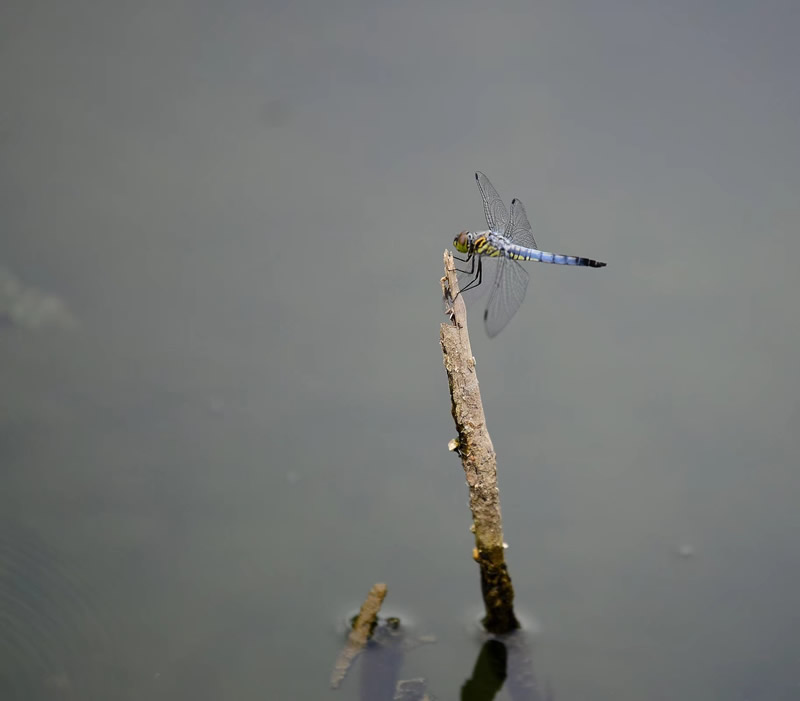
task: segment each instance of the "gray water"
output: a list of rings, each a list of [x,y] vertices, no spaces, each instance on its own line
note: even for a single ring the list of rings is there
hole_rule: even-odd
[[[446,446],[454,432],[439,342],[441,253],[458,231],[485,226],[473,171],[485,171],[505,199],[522,198],[542,248],[608,261],[602,271],[533,265],[527,300],[506,330],[489,342],[474,309],[470,328],[489,428],[497,451],[508,560],[538,679],[560,699],[796,699],[797,613],[800,600],[797,347],[800,341],[798,79],[800,15],[795,3],[566,1],[477,3],[149,2],[121,6],[89,2],[6,2],[0,10],[0,265],[11,300],[0,301],[0,691],[3,699],[357,699],[357,668],[337,693],[326,689],[347,617],[377,580],[389,583],[386,610],[400,614],[412,635],[436,635],[437,643],[406,653],[402,677],[425,676],[438,699],[456,699],[483,642],[476,630],[480,599],[462,470]]]

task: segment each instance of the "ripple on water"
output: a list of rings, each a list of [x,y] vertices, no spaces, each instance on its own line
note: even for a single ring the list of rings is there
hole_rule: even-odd
[[[104,628],[90,603],[95,599],[87,587],[58,553],[47,545],[35,533],[15,523],[0,520],[0,699],[6,701],[48,699],[100,699],[103,672],[107,671],[108,639]]]

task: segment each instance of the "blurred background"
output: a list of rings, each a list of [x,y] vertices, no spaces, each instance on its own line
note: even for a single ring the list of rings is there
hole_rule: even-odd
[[[795,699],[800,693],[796,672],[800,567],[797,540],[800,296],[798,223],[800,175],[800,7],[795,1],[571,0],[476,2],[259,1],[102,3],[10,0],[0,8],[0,690],[3,699],[323,699],[347,617],[376,580],[389,583],[386,611],[398,613],[414,635],[434,634],[438,643],[407,654],[402,676],[425,676],[438,699],[456,699],[482,641],[476,626],[481,607],[463,472],[446,446],[454,431],[440,349],[442,251],[459,231],[485,226],[474,170],[485,171],[506,202],[522,199],[541,248],[608,261],[603,271],[531,264],[527,299],[504,333],[489,341],[473,308],[470,328],[489,428],[496,448],[509,563],[519,611],[533,640],[535,673],[559,699]],[[359,698],[354,676],[337,693],[342,700]]]

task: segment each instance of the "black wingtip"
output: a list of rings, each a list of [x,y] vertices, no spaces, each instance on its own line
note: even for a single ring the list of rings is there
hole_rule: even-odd
[[[477,171],[476,173],[475,171],[475,179],[478,180],[481,173],[479,172],[481,171]]]

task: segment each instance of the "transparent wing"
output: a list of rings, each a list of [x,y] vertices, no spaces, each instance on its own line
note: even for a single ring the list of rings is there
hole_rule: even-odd
[[[505,235],[511,242],[525,247],[538,249],[523,205],[521,201],[517,199],[513,199],[511,205],[510,217]]]
[[[491,293],[484,316],[485,327],[488,337],[494,337],[505,327],[516,312],[524,299],[529,279],[528,273],[516,260],[501,258],[497,267],[497,273],[494,281],[491,286]]]
[[[492,231],[499,234],[503,234],[506,228],[508,220],[508,214],[506,208],[497,192],[491,184],[488,178],[482,172],[476,172],[476,180],[482,197],[485,214],[489,228]]]

